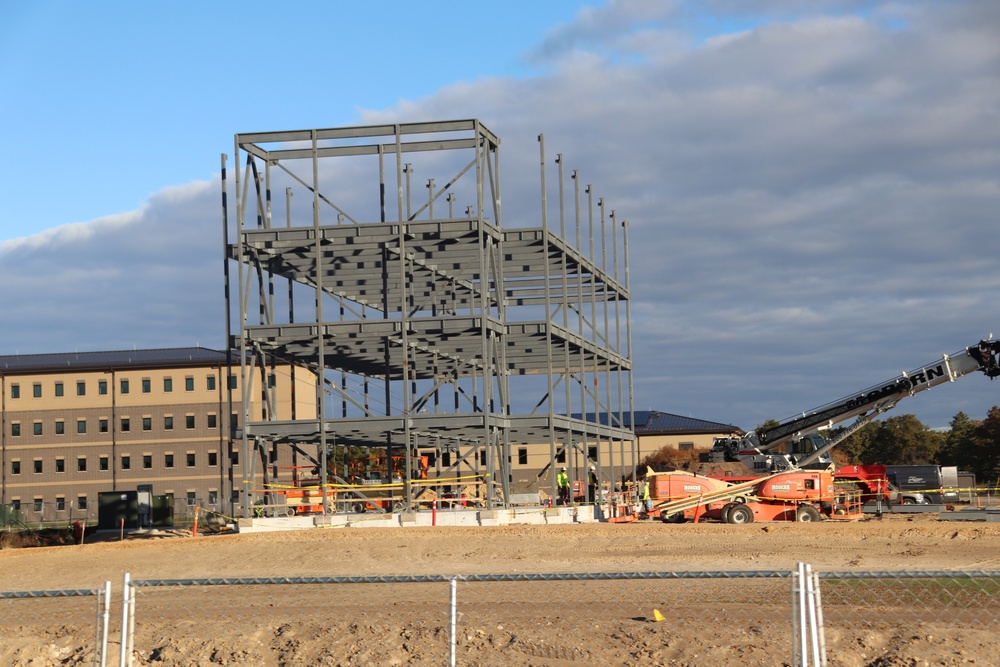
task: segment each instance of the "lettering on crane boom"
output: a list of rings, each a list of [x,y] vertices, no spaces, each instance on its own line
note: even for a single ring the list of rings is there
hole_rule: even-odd
[[[944,376],[945,372],[942,363],[934,367],[928,367],[876,390],[858,396],[848,401],[843,405],[847,409],[852,409],[876,402],[882,399],[911,390],[916,385],[927,383],[935,378]]]

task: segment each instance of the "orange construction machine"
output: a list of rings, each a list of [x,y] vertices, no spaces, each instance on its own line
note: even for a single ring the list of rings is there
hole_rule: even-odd
[[[843,519],[860,517],[861,512],[858,494],[850,493],[836,486],[832,473],[824,470],[797,470],[782,472],[759,478],[735,483],[682,471],[656,473],[648,470],[649,494],[654,506],[644,514],[650,518],[658,518],[669,523],[678,523],[687,520],[713,519],[732,524],[742,524],[757,521],[818,521],[822,517]]]

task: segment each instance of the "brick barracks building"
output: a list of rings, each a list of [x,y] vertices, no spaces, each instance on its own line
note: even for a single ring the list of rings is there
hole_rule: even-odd
[[[219,512],[227,511],[242,482],[238,471],[231,475],[229,427],[238,428],[241,412],[238,360],[230,367],[226,353],[198,347],[186,348],[0,356],[0,460],[0,503],[20,512],[26,522],[97,520],[99,494],[110,492],[135,492],[141,484],[183,514],[187,506],[197,505]],[[270,380],[278,394],[277,414],[290,412],[291,375],[289,366],[276,366]],[[299,406],[300,414],[315,413],[315,405]],[[303,400],[315,395],[302,391]],[[313,377],[301,379],[312,386]]]

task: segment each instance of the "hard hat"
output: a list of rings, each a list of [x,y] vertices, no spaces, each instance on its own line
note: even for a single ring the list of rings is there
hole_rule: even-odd
[[[567,469],[566,467],[562,467],[561,470],[561,471],[565,472]]]
[[[595,470],[595,466],[593,465],[591,465],[590,468],[591,470]]]

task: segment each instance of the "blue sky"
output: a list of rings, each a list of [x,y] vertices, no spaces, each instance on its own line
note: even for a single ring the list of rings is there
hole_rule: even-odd
[[[69,222],[83,222],[138,207],[162,187],[212,177],[218,170],[218,154],[232,151],[232,135],[238,132],[356,124],[359,109],[379,109],[428,96],[449,83],[492,77],[527,77],[538,70],[526,55],[555,25],[571,22],[578,11],[592,3],[564,0],[502,3],[436,2],[246,2],[236,5],[219,2],[134,3],[117,1],[94,3],[13,0],[0,6],[0,76],[8,103],[0,108],[10,159],[0,164],[0,178],[10,214],[0,225],[0,238],[14,238]]]
[[[476,117],[501,136],[505,218],[533,224],[538,208],[537,134],[545,133],[549,156],[560,152],[630,225],[635,406],[750,427],[769,418],[784,418],[886,380],[999,332],[996,226],[1000,197],[1000,4],[970,0],[897,2],[868,0],[613,0],[482,3],[432,1],[417,3],[135,3],[7,2],[0,5],[0,77],[6,158],[0,162],[0,280],[6,320],[0,328],[0,354],[223,344],[219,166],[236,133]],[[959,409],[978,419],[1000,401],[1000,384],[972,377],[903,402],[897,410],[942,428]]]

